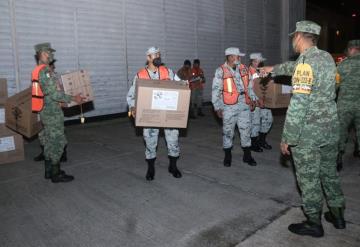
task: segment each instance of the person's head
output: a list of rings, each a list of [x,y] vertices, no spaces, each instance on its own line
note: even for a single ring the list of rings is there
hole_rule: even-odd
[[[148,65],[152,65],[156,67],[162,66],[161,65],[162,63],[161,58],[161,54],[159,48],[155,47],[151,47],[146,51],[147,59],[147,63]]]
[[[183,64],[184,67],[188,69],[192,68],[191,67],[191,64],[190,60],[185,60]]]
[[[52,48],[50,43],[42,43],[34,46],[35,51],[36,53],[35,58],[38,64],[50,64],[54,59],[54,53],[56,50]]]
[[[251,53],[250,56],[250,65],[255,68],[258,68],[262,62],[266,60],[267,59],[263,57],[261,53]]]
[[[58,60],[55,59],[49,63],[49,67],[51,72],[55,72],[56,66],[55,67],[55,62]]]
[[[314,22],[310,21],[300,21],[296,23],[296,30],[292,33],[290,35],[292,38],[292,44],[293,48],[296,53],[301,53],[308,48],[314,46],[316,46],[318,41],[321,29],[319,25]]]
[[[245,54],[240,52],[239,48],[233,47],[229,47],[231,48],[227,48],[225,51],[226,60],[227,64],[231,66],[238,65],[241,63],[241,56],[245,56]]]
[[[350,57],[356,55],[360,53],[360,39],[356,40],[350,40],[348,43],[346,51],[346,55]]]
[[[199,68],[200,66],[200,60],[198,59],[194,59],[193,62],[193,67],[195,68]]]

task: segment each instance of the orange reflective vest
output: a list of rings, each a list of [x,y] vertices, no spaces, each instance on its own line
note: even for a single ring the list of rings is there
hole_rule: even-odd
[[[159,76],[159,80],[170,80],[169,71],[166,66],[161,66],[158,68]],[[149,73],[147,69],[146,68],[142,68],[137,74],[138,78],[141,79],[146,79],[150,80],[151,78]]]
[[[37,66],[36,66],[34,70],[32,72],[32,80],[31,78],[32,84],[32,111],[37,113],[42,111],[42,110],[44,106],[44,96],[39,80],[40,71],[46,67],[48,65],[42,64]]]
[[[233,74],[230,71],[225,65],[222,65],[221,67],[223,71],[223,98],[224,104],[228,105],[232,105],[237,103],[238,102],[238,98],[240,94],[237,89]],[[249,83],[249,74],[247,69],[245,65],[241,64],[239,67],[239,71],[244,85],[245,95],[245,100],[246,104],[250,104],[251,100],[250,99],[247,92]]]

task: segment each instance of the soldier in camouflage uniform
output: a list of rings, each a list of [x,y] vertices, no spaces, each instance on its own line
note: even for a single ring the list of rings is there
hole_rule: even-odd
[[[337,102],[338,113],[340,124],[340,129],[339,152],[337,162],[337,167],[339,171],[342,169],[342,157],[345,152],[346,142],[348,135],[349,127],[352,123],[355,128],[356,132],[357,144],[360,140],[360,107],[359,109],[360,101],[360,40],[352,40],[348,42],[347,51],[347,59],[343,60],[338,66],[338,71],[340,78],[338,99]],[[359,150],[354,150],[354,156],[360,157]]]
[[[250,136],[251,132],[250,113],[254,106],[252,101],[250,105],[246,103],[245,96],[248,95],[253,101],[256,97],[251,87],[247,87],[247,92],[243,81],[242,76],[248,75],[248,71],[240,62],[240,56],[244,56],[246,54],[240,53],[238,48],[233,47],[225,49],[226,62],[216,70],[212,86],[212,103],[218,117],[223,119],[223,147],[225,154],[223,165],[227,167],[231,166],[232,159],[231,150],[233,146],[233,141],[236,124],[240,133],[241,141],[241,145],[244,152],[243,161],[249,165],[254,166],[257,164],[253,158],[250,151],[251,141]],[[228,97],[229,93],[232,95],[237,95],[233,103],[226,103],[227,99],[223,97]],[[232,80],[231,92],[229,92],[229,86],[227,86],[228,79]],[[240,74],[240,69],[245,70]]]
[[[40,71],[39,76],[39,82],[44,94],[44,106],[40,114],[40,118],[44,128],[41,135],[42,140],[41,141],[44,146],[45,166],[45,178],[50,179],[53,183],[73,181],[74,177],[65,173],[64,171],[60,170],[60,159],[67,141],[64,132],[64,116],[59,103],[64,102],[70,103],[69,102],[74,101],[78,103],[82,103],[84,98],[79,95],[73,96],[67,95],[57,90],[56,80],[54,78],[48,66],[54,59],[54,54],[55,50],[51,48],[50,42],[35,45],[36,56],[40,64],[48,65]]]
[[[160,50],[156,47],[151,47],[146,51],[147,59],[147,64],[146,68],[141,69],[133,79],[133,83],[128,92],[127,96],[127,100],[131,115],[136,118],[135,105],[135,99],[136,81],[138,78],[145,79],[160,80],[158,79],[180,80],[180,78],[171,70],[162,65]],[[146,175],[146,179],[149,181],[153,180],[155,175],[155,166],[157,144],[158,142],[159,128],[143,128],[143,135],[146,146],[145,154],[148,167]],[[178,141],[179,133],[178,129],[166,129],[164,131],[168,150],[169,164],[168,171],[176,178],[181,178],[182,174],[178,169],[176,164],[180,154],[180,150]],[[163,79],[160,72],[164,73],[168,74]],[[146,78],[143,77],[144,72]]]
[[[256,152],[262,152],[263,148],[268,150],[273,148],[266,141],[266,136],[271,128],[273,120],[271,109],[265,108],[263,100],[256,97],[256,101],[257,103],[255,109],[251,114],[251,140],[252,142],[251,149]],[[252,86],[254,86],[255,80],[259,80],[259,74],[257,70],[260,64],[261,64],[266,60],[261,53],[251,53],[250,56],[250,61],[249,70],[251,81]]]
[[[336,69],[335,64],[330,54],[315,47],[322,27],[312,21],[301,21],[296,23],[296,31],[291,34],[294,51],[301,54],[295,62],[288,62],[272,67],[265,67],[260,70],[266,73],[272,72],[278,75],[293,75],[292,79],[293,95],[287,113],[281,143],[281,150],[283,154],[289,155],[291,150],[295,165],[297,181],[302,194],[303,210],[308,220],[298,224],[290,224],[289,231],[301,235],[309,235],[315,237],[320,237],[324,235],[321,219],[321,214],[323,206],[323,188],[330,211],[325,214],[325,219],[333,224],[336,229],[345,229],[344,212],[345,202],[336,168],[336,158],[338,147],[338,129],[339,125],[335,100],[335,81]]]
[[[38,138],[40,143],[41,151],[41,153],[35,157],[34,156],[34,161],[38,161],[37,162],[46,160],[45,159],[44,152],[44,145],[45,139],[44,134],[44,130],[42,129],[38,134]],[[53,74],[55,80],[58,82],[60,79],[58,75],[55,71],[56,67],[55,66],[56,59],[54,59],[54,60],[50,62],[49,67],[50,73]],[[66,162],[67,160],[67,143],[64,148],[64,150],[60,160],[60,162]],[[39,61],[37,61],[37,64],[39,64]]]

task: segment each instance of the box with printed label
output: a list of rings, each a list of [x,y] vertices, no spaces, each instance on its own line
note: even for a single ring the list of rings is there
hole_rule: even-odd
[[[38,114],[32,112],[31,105],[31,88],[27,88],[29,89],[24,90],[19,93],[12,96],[7,99],[5,106],[5,120],[6,126],[26,137],[30,138],[37,134],[42,128],[42,125]]]
[[[18,161],[24,160],[24,147],[23,140],[22,136],[16,133],[8,128],[3,124],[0,124],[0,164],[11,163]]]
[[[70,73],[68,73],[61,75],[61,87],[64,92],[65,93],[74,96],[78,94],[80,94],[85,98],[84,102],[89,102],[94,100],[94,96],[88,71],[84,70],[81,70]],[[64,107],[71,107],[77,105],[77,103],[75,102],[70,102],[72,103],[64,104]]]
[[[135,103],[136,107],[136,115],[135,122],[136,126],[149,127],[181,128],[186,128],[187,126],[191,91],[190,90],[188,85],[183,81],[155,80],[144,80],[138,79],[136,82],[136,99]]]

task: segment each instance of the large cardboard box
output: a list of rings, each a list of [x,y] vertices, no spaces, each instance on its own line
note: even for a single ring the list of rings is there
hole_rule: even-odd
[[[138,79],[136,83],[136,118],[135,122],[136,126],[149,127],[183,128],[187,127],[189,108],[191,91],[186,83],[182,81],[178,82],[174,81],[156,80],[142,80]]]
[[[18,161],[24,160],[24,147],[23,140],[22,136],[18,134],[7,128],[4,124],[0,124],[0,164],[10,163]]]
[[[8,98],[6,102],[5,109],[5,118],[6,126],[10,128],[24,136],[30,138],[37,134],[42,128],[41,122],[38,114],[32,112],[31,105],[31,87],[13,96]]]
[[[8,91],[7,84],[7,80],[3,78],[0,78],[0,107],[3,107],[4,106],[6,101],[8,97]]]
[[[265,105],[265,107],[270,108],[287,108],[290,102],[291,94],[291,87],[289,86],[285,86],[280,84],[276,84],[273,80],[269,80],[261,81],[263,79],[259,78],[256,78],[258,79],[254,79],[254,91],[257,96],[264,101]]]
[[[68,73],[61,75],[61,86],[64,92],[67,94],[74,96],[80,93],[81,93],[82,96],[86,98],[84,102],[89,102],[94,100],[94,96],[91,84],[90,77],[89,73],[85,70],[80,70],[74,72]],[[77,103],[76,102],[72,102],[68,104],[64,104],[64,107],[71,107],[77,105]]]

